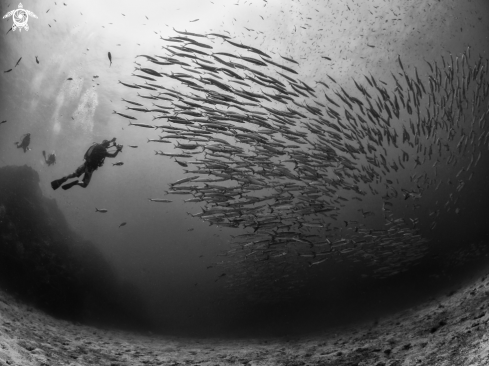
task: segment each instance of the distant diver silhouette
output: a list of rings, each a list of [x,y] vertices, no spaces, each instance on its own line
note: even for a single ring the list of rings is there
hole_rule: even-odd
[[[28,147],[30,143],[30,133],[26,133],[28,134],[23,135],[21,139],[21,142],[17,142],[13,143],[18,147],[16,148],[23,148],[24,152],[24,153],[28,150],[32,150]]]
[[[56,163],[56,154],[53,152],[47,156],[46,155],[45,151],[43,150],[42,152],[45,162],[48,166],[52,165]]]

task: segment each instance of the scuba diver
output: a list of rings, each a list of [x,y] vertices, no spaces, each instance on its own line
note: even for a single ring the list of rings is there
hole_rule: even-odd
[[[45,162],[48,166],[52,165],[56,163],[56,154],[54,152],[50,154],[46,157],[46,154],[44,150],[42,152]]]
[[[75,172],[60,179],[51,182],[51,187],[55,190],[69,179],[79,177],[84,174],[83,180],[81,181],[77,180],[63,185],[62,188],[66,190],[76,185],[85,188],[87,187],[91,179],[92,174],[97,168],[102,166],[106,157],[116,157],[120,151],[122,151],[123,146],[115,143],[116,137],[111,140],[105,140],[100,144],[94,143],[86,152],[84,156],[85,161]],[[116,147],[116,151],[113,153],[109,153],[107,149],[114,146]]]
[[[30,143],[30,133],[26,133],[28,134],[23,135],[21,139],[21,142],[17,142],[13,143],[18,147],[16,148],[23,148],[24,152],[24,153],[28,150],[32,150],[28,147]]]

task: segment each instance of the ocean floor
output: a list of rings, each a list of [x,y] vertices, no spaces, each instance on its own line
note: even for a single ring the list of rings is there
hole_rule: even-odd
[[[334,365],[386,365],[447,365],[489,365],[489,335],[487,331],[489,319],[489,281],[487,273],[461,290],[451,292],[415,308],[372,322],[341,328],[331,329],[323,333],[300,337],[223,339],[213,338],[189,338],[138,334],[116,330],[104,330],[56,319],[17,301],[7,294],[0,293],[0,365],[73,365],[132,365],[210,365],[319,365],[323,366]]]

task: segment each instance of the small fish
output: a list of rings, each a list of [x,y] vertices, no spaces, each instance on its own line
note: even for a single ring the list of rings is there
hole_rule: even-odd
[[[7,32],[6,34],[7,34],[12,30],[12,26]]]
[[[400,55],[398,53],[398,62],[402,70],[404,70],[403,65],[401,61]],[[431,68],[431,65],[430,66]]]
[[[106,209],[99,209],[97,207],[95,212],[107,213],[109,211]]]
[[[199,20],[200,19],[196,19],[194,20],[189,21],[191,22],[195,22]]]
[[[20,62],[22,58],[23,57],[20,57],[15,66],[16,67]]]
[[[119,80],[119,84],[120,83],[128,87],[140,89],[140,87],[136,85],[132,85],[124,83]]]
[[[408,193],[405,193],[404,199],[406,200],[410,198],[412,198],[416,200],[420,199],[422,197],[421,193],[410,192],[406,192]]]
[[[142,104],[135,102],[127,100],[126,101],[123,97],[122,100],[123,101],[128,102],[128,103],[139,106],[143,106]]]
[[[282,58],[290,62],[292,62],[296,64],[300,64],[298,62],[290,58],[289,58],[282,56],[281,56]]]
[[[133,123],[129,122],[129,126],[132,126],[130,125],[146,128],[155,128],[155,126],[147,124],[139,123]]]
[[[223,277],[227,275],[224,273],[222,273],[222,274],[218,276],[218,277],[215,281],[215,283],[218,279]]]
[[[134,148],[138,148],[138,145],[128,145],[129,147]]]
[[[198,176],[191,176],[193,177],[185,178],[181,179],[175,182],[170,184],[172,186],[188,182],[198,178]]]
[[[164,199],[157,199],[159,198],[153,199],[149,198],[149,201],[154,202],[168,203],[173,202],[172,200]]]
[[[110,52],[108,52],[108,58],[110,62],[109,68],[111,66],[112,62],[112,57]]]
[[[98,75],[94,75],[93,78],[95,79],[100,77]]]
[[[131,116],[127,115],[117,112],[114,109],[113,114],[117,114],[123,117],[130,119],[137,120],[136,118]]]
[[[6,120],[2,121],[1,120],[0,124],[6,123],[8,121]]]
[[[38,56],[35,56],[36,62],[38,65],[39,63]]]
[[[175,161],[176,162],[181,166],[186,167],[188,167],[188,164],[184,161],[178,161],[176,158]]]
[[[70,81],[74,79],[70,77],[71,78],[66,79],[69,80],[70,80]]]
[[[124,222],[120,224],[119,227],[119,228],[126,225],[128,223]]]
[[[321,57],[330,61],[331,61],[331,58],[330,58],[326,56],[321,56]]]
[[[112,166],[121,166],[125,163],[121,162],[117,162],[112,164],[114,165]]]
[[[190,198],[192,199],[187,199],[183,201],[187,203],[190,202],[200,202],[203,200],[200,198]]]
[[[51,10],[49,9],[45,12],[47,13]]]
[[[11,69],[8,70],[3,72],[6,73],[10,72],[13,70]]]

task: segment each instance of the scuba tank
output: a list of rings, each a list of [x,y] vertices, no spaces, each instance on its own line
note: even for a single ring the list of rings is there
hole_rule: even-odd
[[[103,144],[96,143],[94,142],[85,153],[84,158],[88,165],[95,169],[102,166],[106,157],[107,149]],[[114,138],[108,142],[111,143],[115,143],[116,138]]]
[[[95,169],[102,166],[105,160],[106,148],[102,146],[103,145],[94,142],[86,152],[84,156],[86,163],[90,166]]]

